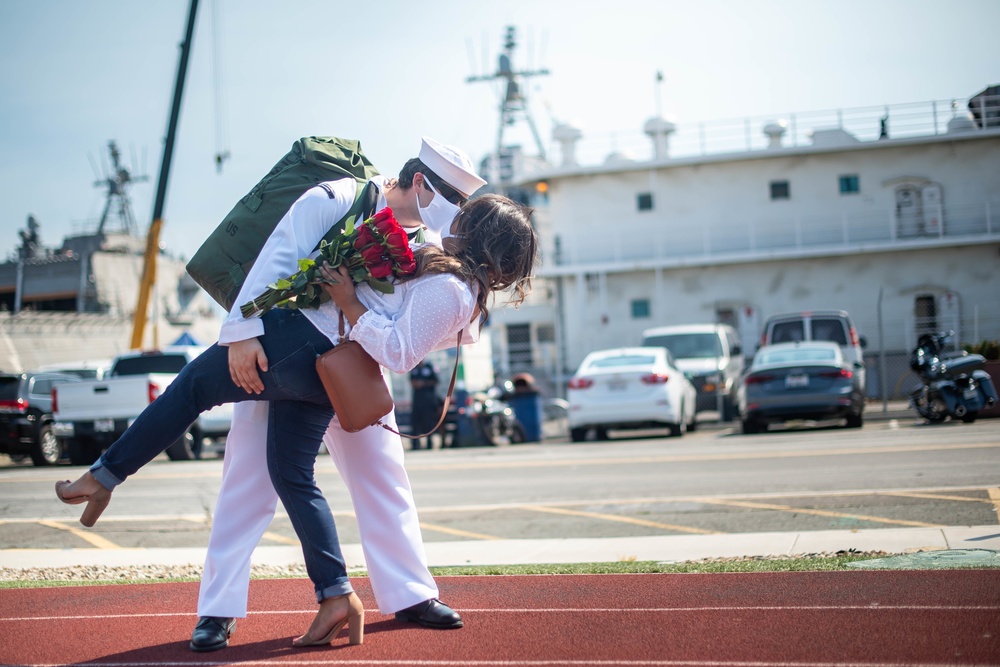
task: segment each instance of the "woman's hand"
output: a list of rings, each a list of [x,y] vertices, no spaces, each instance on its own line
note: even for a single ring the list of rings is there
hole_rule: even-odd
[[[328,282],[321,283],[321,286],[341,310],[357,301],[355,286],[347,269],[343,264],[334,269],[325,260],[319,268],[319,272]]]
[[[258,372],[258,368],[265,373],[268,369],[268,361],[261,344],[257,338],[252,338],[231,343],[228,347],[229,368],[232,381],[248,393],[260,394],[265,388]]]
[[[319,268],[320,273],[327,282],[321,283],[321,286],[343,313],[352,326],[356,324],[360,316],[368,310],[357,298],[356,289],[349,272],[343,264],[334,270],[325,260]]]

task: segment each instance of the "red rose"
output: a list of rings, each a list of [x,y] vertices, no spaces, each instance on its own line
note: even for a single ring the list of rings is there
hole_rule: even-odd
[[[374,222],[382,221],[383,220],[394,219],[394,215],[390,207],[385,207],[378,212],[373,215],[370,219]]]
[[[396,229],[400,227],[389,207],[384,209],[371,218],[371,224],[380,234],[385,235]]]
[[[354,247],[359,250],[373,243],[377,243],[377,240],[371,229],[366,225],[362,225],[357,231],[357,236],[354,243]]]
[[[372,244],[360,250],[360,254],[366,265],[372,264],[381,261],[383,258],[384,250],[378,243]]]
[[[393,259],[397,264],[405,262],[414,262],[414,255],[412,250],[408,247],[401,252],[397,255],[393,255]]]
[[[409,245],[407,234],[402,228],[398,228],[385,235],[384,244],[390,254],[394,257],[399,257],[408,249]]]
[[[383,279],[391,275],[393,267],[391,262],[387,260],[383,260],[369,266],[369,271],[373,278],[379,279]]]
[[[396,274],[402,276],[409,275],[416,271],[416,264],[412,257],[409,258],[396,260]]]

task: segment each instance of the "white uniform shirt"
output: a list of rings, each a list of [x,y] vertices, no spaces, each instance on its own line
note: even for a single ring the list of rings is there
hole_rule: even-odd
[[[383,295],[363,283],[357,286],[358,299],[369,309],[348,332],[348,338],[358,341],[380,364],[396,372],[405,372],[416,366],[430,351],[451,346],[459,332],[467,327],[468,338],[478,337],[478,326],[469,326],[476,304],[475,291],[452,274],[426,275],[397,285],[393,294]],[[317,186],[306,191],[292,206],[275,228],[250,271],[228,317],[222,326],[219,341],[222,345],[259,336],[265,332],[260,318],[243,318],[239,307],[265,291],[268,285],[297,271],[299,258],[317,255],[313,250],[330,228],[346,214],[356,197],[356,180],[347,178],[325,183],[330,189]],[[302,313],[335,344],[339,342],[339,310],[331,300],[317,310],[303,309]],[[372,179],[380,188],[386,179],[378,176]],[[380,196],[377,210],[385,207],[385,198]]]

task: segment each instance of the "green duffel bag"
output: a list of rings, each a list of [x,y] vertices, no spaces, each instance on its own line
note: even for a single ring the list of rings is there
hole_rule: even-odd
[[[378,195],[377,189],[367,181],[379,173],[363,153],[359,141],[332,137],[305,137],[296,141],[291,149],[249,193],[241,199],[201,246],[186,266],[188,273],[210,296],[227,310],[231,310],[249,271],[275,227],[291,206],[307,190],[322,182],[351,177],[357,181],[355,201],[351,209],[323,238],[330,240],[341,230],[349,219],[366,218],[373,211]]]

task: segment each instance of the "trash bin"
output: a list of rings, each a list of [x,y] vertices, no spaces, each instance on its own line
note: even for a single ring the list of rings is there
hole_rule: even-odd
[[[505,394],[504,398],[513,410],[517,419],[523,426],[527,442],[536,442],[542,440],[543,409],[540,395],[535,385],[533,377],[527,373],[518,373],[512,379],[513,391]]]
[[[456,389],[453,395],[453,404],[455,408],[455,416],[454,431],[450,434],[449,447],[460,447],[479,446],[483,444],[478,430],[473,422],[467,403],[469,392],[464,389]]]
[[[541,440],[541,430],[543,418],[542,405],[538,391],[526,391],[512,394],[508,399],[508,403],[513,410],[517,419],[523,426],[527,442],[536,442]]]

